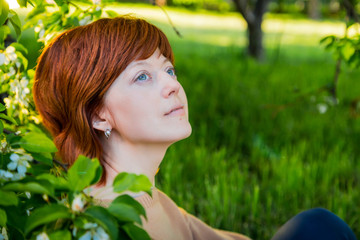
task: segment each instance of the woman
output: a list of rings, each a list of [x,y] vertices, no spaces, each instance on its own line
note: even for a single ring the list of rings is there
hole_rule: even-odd
[[[126,16],[113,19],[102,19],[85,26],[78,27],[61,34],[48,45],[43,52],[37,65],[34,88],[34,97],[36,105],[43,118],[43,124],[51,131],[62,161],[72,165],[79,154],[99,159],[104,170],[100,182],[92,188],[92,195],[103,205],[109,204],[116,196],[112,190],[111,185],[116,175],[121,172],[145,174],[155,186],[154,177],[168,147],[173,143],[189,136],[192,130],[188,120],[188,111],[186,95],[175,74],[173,53],[166,37],[159,29],[143,20]],[[176,206],[174,202],[154,187],[152,197],[146,194],[134,196],[146,209],[147,219],[144,223],[144,228],[153,239],[249,239],[243,235],[214,229]],[[290,231],[284,229],[275,238],[279,239]],[[332,214],[322,210],[318,210],[328,218]]]

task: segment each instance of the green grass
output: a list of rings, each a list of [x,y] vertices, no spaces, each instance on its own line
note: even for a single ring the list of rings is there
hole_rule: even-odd
[[[159,26],[168,36],[175,52],[178,78],[187,92],[193,133],[191,137],[171,146],[161,166],[157,179],[157,186],[171,197],[177,204],[214,227],[243,233],[255,239],[269,239],[281,225],[300,211],[315,207],[327,208],[343,218],[352,228],[356,235],[360,237],[360,164],[359,160],[360,122],[351,115],[350,102],[360,95],[360,71],[343,68],[338,87],[339,105],[329,107],[324,114],[319,113],[318,104],[326,103],[328,92],[318,90],[332,81],[335,63],[331,56],[319,44],[319,40],[327,34],[343,32],[343,23],[326,21],[317,22],[301,19],[279,18],[269,14],[264,23],[267,61],[260,63],[245,58],[243,53],[246,45],[246,25],[239,15],[233,13],[225,15],[202,12],[198,14],[184,10],[169,9],[168,13],[184,38],[177,37],[160,8],[129,5],[113,6],[114,10],[124,13],[134,12]]]

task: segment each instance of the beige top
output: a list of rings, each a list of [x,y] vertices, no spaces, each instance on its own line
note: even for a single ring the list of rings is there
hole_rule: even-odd
[[[148,233],[152,239],[157,240],[249,240],[249,238],[240,234],[216,229],[212,228],[197,218],[187,212],[181,208],[178,208],[174,202],[166,195],[157,189],[153,188],[151,198],[148,194],[144,194],[135,198],[145,209],[147,216],[147,221],[142,217],[143,227]],[[105,206],[109,206],[113,199],[96,199],[99,205]]]

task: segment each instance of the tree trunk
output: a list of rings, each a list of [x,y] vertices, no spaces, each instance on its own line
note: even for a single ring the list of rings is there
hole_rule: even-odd
[[[262,24],[262,19],[257,19],[252,23],[248,23],[248,30],[247,28],[248,34],[248,54],[258,60],[263,60],[264,58],[263,39],[263,34],[261,26]]]
[[[321,15],[320,10],[320,2],[317,0],[308,0],[307,13],[309,18],[314,19],[320,19]]]
[[[252,57],[258,60],[263,60],[265,55],[262,41],[263,39],[263,34],[261,26],[263,20],[263,16],[267,10],[267,5],[268,7],[269,0],[256,0],[253,5],[249,3],[248,0],[233,0],[236,8],[239,13],[241,13],[247,23],[248,29],[247,28],[248,34],[248,54]]]

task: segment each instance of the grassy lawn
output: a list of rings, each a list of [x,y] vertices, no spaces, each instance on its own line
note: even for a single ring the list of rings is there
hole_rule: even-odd
[[[133,12],[138,16],[146,18],[164,30],[171,42],[175,53],[178,78],[187,92],[193,133],[191,137],[176,144],[170,148],[161,166],[157,179],[158,188],[168,194],[182,207],[214,227],[243,233],[255,239],[269,239],[282,224],[300,211],[315,207],[327,208],[343,218],[352,228],[356,235],[360,237],[360,164],[359,160],[360,122],[351,115],[351,101],[360,95],[360,71],[343,67],[339,81],[337,106],[332,104],[324,87],[332,81],[335,62],[319,43],[320,39],[329,34],[343,34],[344,24],[339,22],[323,21],[316,22],[308,20],[267,15],[264,24],[267,61],[260,63],[245,58],[243,53],[246,45],[246,24],[238,14],[216,14],[204,12],[196,13],[184,10],[168,9],[168,14],[184,38],[178,38],[161,10],[155,7],[126,5],[116,5],[111,8],[121,13]]]

